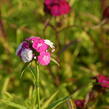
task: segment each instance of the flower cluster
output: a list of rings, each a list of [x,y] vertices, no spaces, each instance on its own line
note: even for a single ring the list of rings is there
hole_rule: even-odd
[[[109,88],[109,77],[103,75],[99,75],[95,78],[97,79],[97,83],[102,87],[105,88]]]
[[[69,3],[65,0],[45,0],[44,5],[44,10],[45,12],[50,14],[54,16],[60,16],[66,14],[68,14],[70,12],[70,8]]]
[[[83,109],[85,101],[86,100],[75,100],[74,102],[77,108],[78,109]]]
[[[23,61],[23,62],[27,63],[25,62],[30,62],[34,59],[38,61],[40,63],[38,64],[44,65],[48,65],[50,63],[50,59],[51,55],[49,51],[49,47],[50,48],[52,49],[51,53],[52,52],[56,49],[55,48],[52,42],[48,40],[41,39],[40,37],[31,37],[29,38],[28,38],[21,43],[18,48],[16,52],[16,55],[20,57]]]

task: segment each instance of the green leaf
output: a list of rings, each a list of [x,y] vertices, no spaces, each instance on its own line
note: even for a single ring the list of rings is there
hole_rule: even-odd
[[[22,78],[23,75],[25,70],[29,64],[30,63],[25,63],[21,71],[21,72],[20,78]]]
[[[73,100],[71,99],[67,101],[67,102],[69,109],[76,109],[76,106]]]
[[[29,70],[30,70],[34,79],[33,78],[34,84],[35,84],[37,80],[36,79],[36,75],[35,77],[34,71],[31,66],[29,66]]]
[[[66,96],[68,97],[64,97],[57,100],[52,104],[49,105],[48,108],[45,109],[54,109],[61,104],[65,102],[65,101],[70,99],[72,97]]]
[[[57,62],[58,61],[53,58],[51,58],[51,62],[52,61],[59,66],[61,65]]]
[[[58,93],[58,91],[56,91],[47,101],[43,104],[42,109],[46,109],[47,107],[50,103],[56,96]]]
[[[21,105],[10,101],[4,100],[0,100],[0,103],[3,103],[9,106],[14,107],[18,109],[27,109],[27,108]]]

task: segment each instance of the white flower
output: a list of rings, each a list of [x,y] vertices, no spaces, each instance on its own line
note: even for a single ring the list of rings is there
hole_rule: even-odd
[[[26,63],[26,62],[30,62],[31,61],[33,57],[33,53],[32,50],[28,49],[24,49],[23,51],[22,49],[21,56],[22,60]]]
[[[22,42],[18,47],[16,51],[16,55],[18,55],[19,52],[22,48]]]
[[[54,43],[49,40],[46,39],[45,41],[44,39],[45,43],[46,44],[52,48],[52,52],[56,51],[55,50]]]

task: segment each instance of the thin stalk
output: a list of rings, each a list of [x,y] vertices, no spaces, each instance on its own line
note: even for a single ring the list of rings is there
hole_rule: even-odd
[[[39,74],[39,66],[37,64],[37,95],[38,105],[38,109],[40,109],[40,94],[39,81],[40,81]]]

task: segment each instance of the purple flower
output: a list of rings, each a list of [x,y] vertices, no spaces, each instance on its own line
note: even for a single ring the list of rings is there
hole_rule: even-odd
[[[25,49],[29,49],[29,43],[28,43],[25,41],[23,41],[18,47],[16,51],[16,54],[17,56],[21,56],[21,52]]]
[[[77,108],[82,109],[83,109],[85,101],[86,100],[76,100],[74,101],[75,103]]]
[[[98,75],[97,77],[97,81],[101,87],[108,88],[109,88],[109,77],[102,75]]]
[[[45,0],[44,5],[44,10],[45,12],[50,14],[54,16],[60,16],[66,14],[68,14],[70,12],[70,8],[69,3],[65,0]]]

